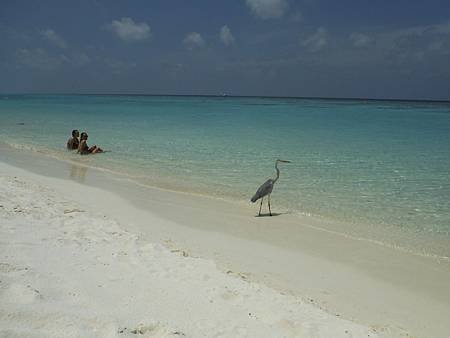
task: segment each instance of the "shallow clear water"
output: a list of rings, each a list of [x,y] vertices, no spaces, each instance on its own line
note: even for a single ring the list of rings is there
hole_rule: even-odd
[[[141,182],[162,187],[243,201],[248,201],[260,184],[274,175],[274,159],[279,158],[291,160],[292,164],[280,165],[281,175],[272,195],[273,209],[313,215],[346,222],[450,236],[450,103],[255,98],[178,97],[162,96],[36,95],[2,95],[0,101],[0,141],[41,151],[60,157],[119,172]],[[112,152],[94,156],[81,156],[65,151],[65,142],[74,128],[89,132],[89,144],[97,144]]]

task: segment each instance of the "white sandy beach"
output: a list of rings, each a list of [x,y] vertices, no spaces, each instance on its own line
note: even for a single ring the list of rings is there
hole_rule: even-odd
[[[448,317],[450,308],[448,279],[450,275],[448,263],[425,257],[418,257],[371,243],[342,237],[307,226],[301,227],[301,237],[292,236],[287,229],[294,220],[287,216],[257,219],[253,217],[253,209],[240,209],[221,201],[156,190],[144,202],[139,189],[128,191],[123,186],[118,194],[90,186],[85,170],[71,166],[70,175],[75,181],[39,175],[0,162],[0,232],[0,336],[9,337],[122,337],[139,335],[151,337],[167,336],[214,337],[441,337],[449,330]],[[49,172],[59,165],[47,159],[33,162],[36,168],[48,165]],[[127,199],[130,194],[147,205],[132,204]],[[103,174],[90,170],[92,177],[101,183]]]
[[[109,217],[84,210],[74,201],[65,197],[29,178],[7,175],[14,169],[1,165],[0,202],[1,223],[0,270],[0,337],[122,337],[140,335],[147,337],[166,337],[173,336],[204,337],[376,337],[371,329],[331,315],[296,297],[282,294],[262,285],[246,281],[245,275],[233,272],[225,273],[219,270],[212,261],[190,256],[188,252],[175,248],[169,243],[147,243],[139,241],[139,236],[123,229],[119,223]],[[147,219],[149,226],[159,219]]]

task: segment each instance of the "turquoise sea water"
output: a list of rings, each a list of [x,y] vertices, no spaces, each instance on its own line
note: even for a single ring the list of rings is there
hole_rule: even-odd
[[[281,175],[272,195],[273,208],[280,211],[305,214],[353,224],[431,234],[450,238],[450,103],[265,98],[77,95],[1,95],[0,100],[0,141],[100,168],[108,169],[145,184],[247,202],[261,183],[275,175],[274,162],[276,158],[291,160],[292,164],[280,165]],[[75,128],[89,133],[89,144],[96,144],[112,152],[100,155],[82,157],[64,150],[69,133]]]

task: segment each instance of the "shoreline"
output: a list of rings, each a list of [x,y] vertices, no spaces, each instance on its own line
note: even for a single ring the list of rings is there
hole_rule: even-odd
[[[410,254],[450,262],[450,238],[446,234],[436,233],[427,233],[422,231],[418,234],[416,230],[388,225],[349,222],[296,211],[291,211],[278,207],[279,213],[293,218],[290,223],[301,223],[306,226],[310,226],[316,230],[326,232],[353,240],[362,241],[396,250]],[[170,194],[181,195],[190,198],[206,199],[218,203],[232,204],[242,212],[250,210],[248,202],[228,196],[211,195],[204,191],[188,191],[176,188],[176,183],[172,183],[173,187],[167,182],[175,182],[173,177],[164,180],[165,184],[156,184],[154,180],[149,182],[140,181],[136,176],[112,169],[87,163],[77,163],[73,159],[61,157],[54,153],[49,152],[26,145],[6,143],[2,141],[0,145],[0,150],[13,154],[12,159],[22,152],[27,153],[22,156],[30,156],[36,159],[43,155],[51,161],[70,165],[76,177],[78,172],[92,170],[108,176],[111,180],[139,187],[150,191],[155,190]],[[104,184],[101,188],[114,193],[120,193],[120,191]],[[98,186],[94,180],[89,180],[90,185]],[[28,164],[24,164],[24,168],[29,169],[32,160]],[[252,204],[251,208],[256,210],[258,206]],[[35,172],[46,175],[43,170]],[[139,205],[143,208],[147,208],[148,206]],[[69,179],[76,180],[73,176]],[[83,170],[77,169],[79,166]],[[131,200],[130,195],[127,200]],[[136,205],[140,204],[132,201]]]
[[[368,326],[382,328],[385,336],[397,336],[408,332],[420,336],[438,336],[446,331],[448,324],[442,316],[450,309],[450,287],[444,282],[450,278],[449,264],[425,257],[415,256],[352,239],[344,238],[308,227],[309,220],[305,218],[302,224],[295,221],[300,233],[293,238],[288,230],[292,218],[287,215],[257,219],[245,208],[236,209],[236,205],[199,197],[195,198],[172,192],[132,188],[128,185],[111,179],[108,175],[90,170],[81,182],[75,183],[65,179],[39,176],[22,170],[16,170],[26,177],[38,177],[43,183],[62,194],[69,192],[83,197],[83,207],[96,209],[126,225],[144,241],[159,242],[170,241],[195,256],[213,260],[223,272],[238,271],[250,282],[261,283],[281,292],[307,299],[314,299],[315,305],[327,311]],[[157,217],[159,225],[150,229],[145,221],[150,217]],[[110,185],[115,184],[116,194],[103,190],[102,185]],[[48,166],[50,159],[38,159],[35,165]],[[47,174],[51,176],[57,170],[53,167]],[[87,187],[95,180],[97,188]],[[60,164],[58,171],[65,165]],[[122,197],[117,196],[118,191]]]

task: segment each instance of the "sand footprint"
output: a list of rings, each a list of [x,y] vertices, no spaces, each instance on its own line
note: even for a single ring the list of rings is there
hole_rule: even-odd
[[[29,304],[43,298],[39,290],[35,289],[29,285],[16,284],[14,283],[9,285],[3,292],[1,297],[4,302],[24,304]]]
[[[234,300],[236,300],[240,296],[239,292],[235,290],[231,290],[227,288],[226,289],[221,295],[220,295],[222,299],[229,301]]]
[[[8,263],[6,263],[0,262],[0,273],[8,273],[6,274],[23,271],[28,271],[28,269],[27,267],[21,268],[22,267],[17,267]]]
[[[172,337],[184,337],[186,336],[183,332],[175,330],[171,330],[159,323],[154,323],[156,324],[151,324],[147,325],[141,324],[134,328],[120,328],[118,331],[119,334],[125,334],[129,336],[136,335],[146,337],[150,337],[154,338],[159,337],[159,338]]]

